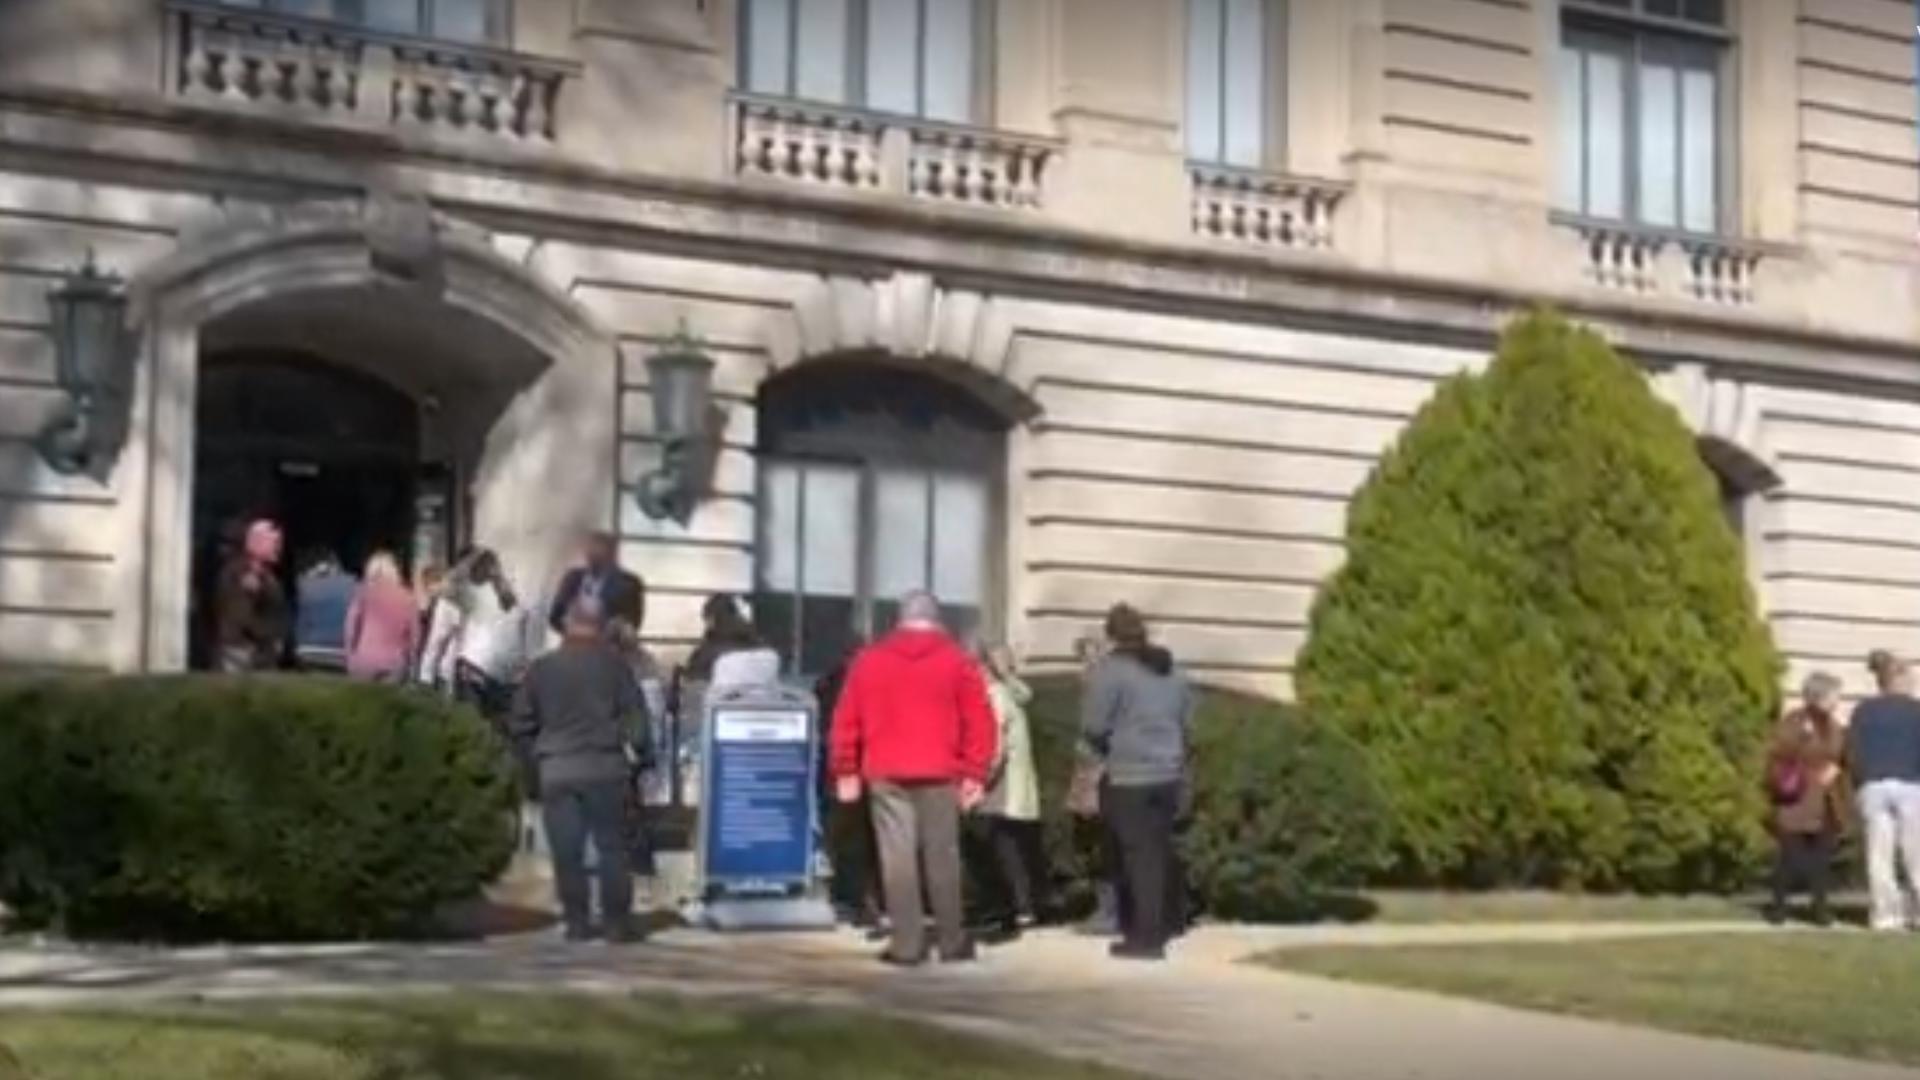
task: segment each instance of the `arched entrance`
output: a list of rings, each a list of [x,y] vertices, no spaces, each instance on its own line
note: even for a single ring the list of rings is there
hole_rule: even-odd
[[[759,396],[759,530],[754,609],[762,632],[801,674],[825,672],[855,643],[892,627],[898,596],[914,588],[930,588],[942,599],[950,629],[963,637],[998,635],[1004,624],[1004,482],[1008,421],[971,393],[938,376],[876,362],[812,362],[770,380]]]
[[[611,335],[561,292],[495,252],[483,235],[417,208],[355,201],[308,205],[213,224],[134,282],[144,352],[126,464],[129,481],[146,489],[138,527],[143,542],[127,569],[140,580],[141,617],[127,620],[124,667],[174,671],[189,664],[197,549],[238,508],[274,514],[288,526],[289,548],[328,545],[351,564],[377,543],[414,562],[439,556],[466,539],[496,548],[528,595],[536,595],[556,577],[584,530],[609,524],[615,505],[614,404],[605,389],[617,359]]]
[[[374,550],[392,551],[410,568],[445,559],[452,537],[446,527],[447,471],[443,464],[423,462],[419,403],[392,385],[316,355],[294,351],[240,349],[205,356],[197,393],[194,492],[194,667],[207,660],[205,611],[219,566],[249,520],[265,517],[281,523],[291,556],[282,568],[292,595],[292,577],[324,552],[357,576]]]

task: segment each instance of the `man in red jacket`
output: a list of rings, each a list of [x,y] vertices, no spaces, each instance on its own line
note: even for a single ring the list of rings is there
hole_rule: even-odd
[[[924,861],[927,897],[933,909],[942,961],[963,962],[975,958],[963,921],[959,823],[961,813],[980,802],[996,750],[997,730],[979,667],[941,628],[939,602],[928,592],[914,592],[902,598],[898,629],[863,652],[853,663],[834,714],[830,742],[830,764],[839,801],[852,802],[869,793],[880,853],[885,899],[892,930],[892,943],[881,959],[897,966],[919,966],[927,957],[920,867]]]

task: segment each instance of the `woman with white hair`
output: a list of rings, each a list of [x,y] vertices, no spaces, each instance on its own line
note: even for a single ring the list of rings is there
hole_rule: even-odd
[[[1774,730],[1769,761],[1768,786],[1774,806],[1772,823],[1777,845],[1769,920],[1784,921],[1789,893],[1803,884],[1812,895],[1812,920],[1823,926],[1831,921],[1828,905],[1828,885],[1842,820],[1839,782],[1846,735],[1837,714],[1841,686],[1837,677],[1818,671],[1804,681],[1801,705],[1787,713]]]
[[[366,563],[363,580],[353,595],[347,614],[345,632],[346,670],[351,678],[381,682],[404,682],[415,651],[420,626],[414,595],[408,587],[393,554],[384,550],[375,552]]]

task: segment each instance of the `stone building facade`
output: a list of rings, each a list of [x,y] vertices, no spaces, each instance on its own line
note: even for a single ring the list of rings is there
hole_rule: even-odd
[[[669,653],[691,641],[708,591],[741,592],[800,668],[819,667],[857,630],[883,626],[898,588],[932,583],[967,622],[1054,666],[1113,599],[1132,599],[1203,679],[1285,696],[1316,584],[1340,562],[1346,499],[1439,378],[1483,361],[1499,325],[1520,306],[1546,300],[1597,326],[1638,359],[1692,426],[1747,538],[1752,578],[1793,666],[1855,673],[1868,647],[1920,649],[1920,209],[1912,5],[1897,0],[0,0],[0,663],[16,667],[169,671],[193,661],[197,587],[222,520],[265,509],[288,519],[295,546],[399,547],[421,564],[474,541],[496,547],[530,590],[558,576],[581,529],[610,526],[654,590],[646,635]],[[89,259],[126,282],[132,388],[117,451],[97,476],[52,469],[35,440],[65,406],[46,296]],[[685,328],[716,361],[709,483],[685,523],[642,513],[634,487],[660,457],[645,363]]]

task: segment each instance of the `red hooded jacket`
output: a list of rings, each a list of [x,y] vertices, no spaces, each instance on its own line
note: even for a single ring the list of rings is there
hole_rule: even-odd
[[[877,642],[855,658],[835,710],[830,735],[830,771],[835,778],[858,777],[873,781],[916,782],[986,781],[997,750],[997,727],[978,664],[944,633],[934,629],[902,628]]]

